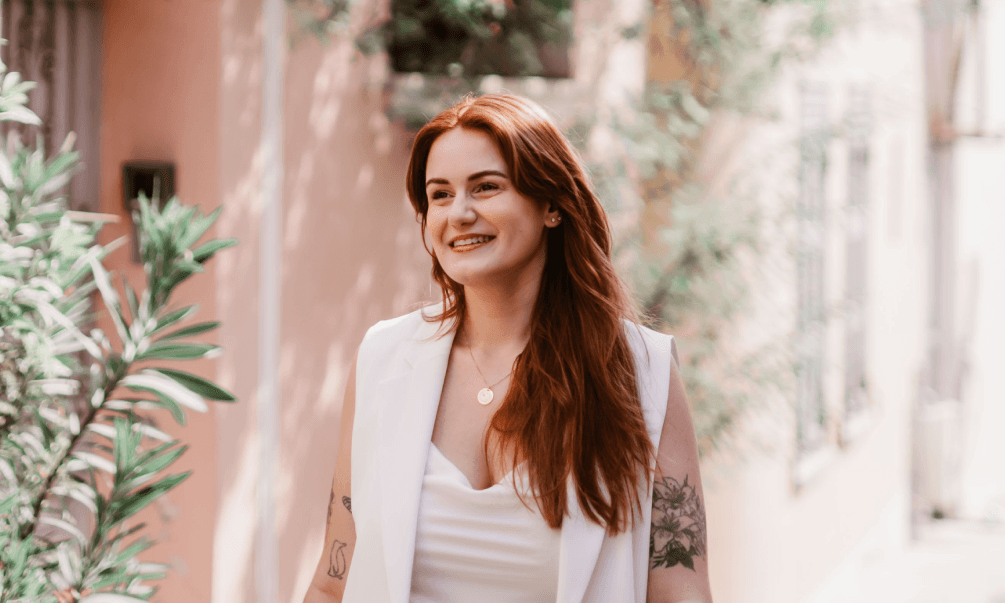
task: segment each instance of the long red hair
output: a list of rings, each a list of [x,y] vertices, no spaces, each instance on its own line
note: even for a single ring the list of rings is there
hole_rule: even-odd
[[[508,168],[513,186],[522,196],[555,206],[563,217],[561,226],[547,229],[546,260],[539,294],[533,311],[530,338],[523,352],[518,356],[508,392],[488,426],[499,450],[513,451],[514,470],[519,458],[526,462],[528,479],[542,517],[554,528],[560,527],[568,508],[566,483],[569,475],[573,476],[578,504],[590,520],[607,527],[612,534],[629,528],[641,506],[638,491],[643,479],[647,485],[654,446],[648,437],[637,385],[634,360],[621,319],[635,319],[633,303],[611,262],[612,241],[607,217],[572,148],[542,107],[522,97],[495,94],[467,98],[435,117],[418,132],[413,144],[407,175],[408,195],[425,231],[428,203],[425,188],[427,158],[434,141],[444,132],[459,127],[484,132],[495,141]],[[450,279],[432,252],[432,276],[442,289],[444,310],[430,320],[462,324],[466,310],[463,286]]]

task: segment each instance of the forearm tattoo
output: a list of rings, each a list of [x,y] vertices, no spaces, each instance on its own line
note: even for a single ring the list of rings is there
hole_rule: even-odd
[[[694,559],[706,555],[706,524],[704,508],[695,488],[689,484],[686,475],[682,484],[670,477],[655,480],[653,492],[653,506],[650,539],[650,569],[665,567],[669,568],[679,564],[694,570]]]
[[[346,573],[347,567],[344,550],[347,545],[347,543],[334,539],[329,555],[329,567],[327,571],[328,575],[340,580],[344,579]],[[330,526],[335,500],[334,483],[333,486],[329,502],[327,517],[328,522],[326,530],[326,540]],[[342,496],[341,500],[346,509],[351,513],[351,499],[347,496]]]
[[[344,553],[344,549],[348,544],[334,539],[330,554],[330,565],[328,569],[328,575],[341,580],[345,576],[347,565]]]

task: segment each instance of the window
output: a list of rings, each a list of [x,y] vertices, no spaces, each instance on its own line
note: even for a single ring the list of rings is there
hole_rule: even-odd
[[[856,85],[849,88],[847,118],[849,161],[848,170],[846,242],[845,343],[844,415],[842,423],[842,439],[846,440],[854,436],[854,427],[866,409],[866,369],[868,242],[868,227],[870,179],[869,168],[869,137],[871,126],[871,89],[866,85]]]
[[[38,86],[29,93],[29,106],[43,121],[42,127],[4,122],[0,127],[0,131],[5,137],[15,133],[27,144],[32,145],[40,134],[47,154],[51,154],[62,145],[69,131],[76,132],[75,148],[81,155],[81,160],[88,168],[77,173],[67,187],[71,209],[97,211],[99,192],[99,109],[100,13],[97,1],[81,0],[7,0],[0,4],[2,27],[0,34],[7,42],[1,53],[9,71],[20,72],[23,80],[34,80]]]
[[[801,90],[799,189],[796,211],[798,237],[796,255],[797,303],[797,454],[801,459],[809,453],[822,448],[826,442],[826,408],[824,394],[825,339],[825,294],[824,277],[826,230],[826,202],[825,187],[827,168],[826,150],[828,138],[828,89],[824,83],[804,83]]]

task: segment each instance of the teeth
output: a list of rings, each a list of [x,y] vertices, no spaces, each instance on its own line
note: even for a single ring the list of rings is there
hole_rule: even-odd
[[[452,245],[454,247],[459,247],[461,246],[482,243],[490,241],[492,237],[486,236],[475,236],[455,241]]]

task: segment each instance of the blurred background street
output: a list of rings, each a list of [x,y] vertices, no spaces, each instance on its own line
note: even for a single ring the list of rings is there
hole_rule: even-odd
[[[151,602],[300,603],[321,553],[346,377],[360,340],[371,325],[435,301],[427,256],[403,184],[411,141],[421,124],[465,94],[506,91],[529,96],[546,106],[580,153],[612,222],[616,265],[649,324],[676,337],[702,459],[712,591],[718,603],[1005,603],[1005,128],[1005,0],[3,0],[3,62],[36,85],[28,100],[42,124],[4,122],[3,133],[58,150],[72,131],[82,165],[65,189],[71,210],[105,215],[101,243],[132,234],[134,199],[157,192],[221,216],[208,235],[240,241],[179,288],[171,305],[198,304],[199,319],[223,323],[202,341],[223,346],[188,363],[187,370],[218,383],[238,398],[176,426],[166,410],[149,411],[151,423],[190,447],[171,469],[193,475],[139,513],[155,545],[140,558],[172,565]],[[104,259],[107,268],[142,290],[145,276],[137,255],[126,245]],[[90,325],[115,334],[111,316],[102,311]]]

